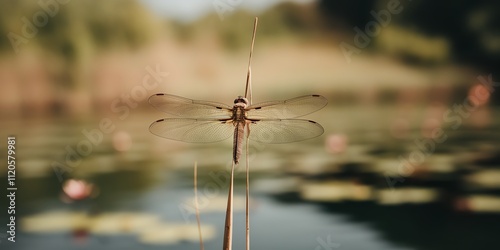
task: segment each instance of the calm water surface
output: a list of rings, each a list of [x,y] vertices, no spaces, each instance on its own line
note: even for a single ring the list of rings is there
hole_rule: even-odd
[[[476,249],[492,249],[500,244],[500,209],[496,199],[481,200],[481,197],[500,198],[500,181],[471,181],[476,174],[488,171],[495,174],[500,168],[498,122],[499,112],[492,111],[491,123],[480,128],[466,124],[457,130],[446,130],[447,141],[437,145],[432,155],[426,158],[425,166],[402,178],[391,188],[387,181],[387,171],[397,168],[399,156],[406,156],[415,150],[414,139],[422,137],[419,125],[423,117],[417,115],[418,125],[400,130],[407,135],[396,139],[390,122],[394,119],[392,109],[382,108],[368,111],[363,108],[340,108],[327,111],[328,116],[320,115],[310,117],[325,126],[325,136],[301,143],[268,146],[252,145],[251,245],[253,249]],[[62,184],[55,175],[51,166],[55,161],[64,162],[68,146],[75,148],[85,138],[80,131],[98,128],[99,120],[77,121],[45,119],[20,119],[8,121],[2,125],[2,139],[9,134],[16,134],[18,143],[17,202],[17,243],[12,244],[1,238],[1,249],[198,249],[197,232],[193,231],[194,240],[182,239],[176,243],[163,244],[147,242],[134,227],[109,229],[106,233],[94,232],[76,222],[68,226],[60,221],[67,221],[74,214],[82,214],[89,220],[129,212],[131,218],[140,215],[154,216],[164,225],[196,225],[189,201],[193,197],[192,180],[192,165],[196,159],[199,163],[199,181],[200,205],[207,210],[201,214],[202,223],[213,229],[213,235],[206,235],[205,249],[221,249],[227,179],[224,171],[231,157],[230,141],[216,144],[197,145],[173,142],[154,137],[146,130],[149,123],[162,116],[158,113],[133,115],[125,121],[115,120],[116,130],[112,133],[103,135],[102,141],[63,178],[81,179],[94,184],[94,197],[69,203],[62,196]],[[241,249],[244,245],[244,211],[236,204],[234,239],[234,249]],[[237,175],[236,192],[237,200],[244,197],[244,174],[240,171]],[[42,218],[52,212],[59,214],[39,224],[36,231],[28,221],[34,217]],[[349,115],[349,120],[329,118]],[[6,213],[2,212],[0,218],[5,226]],[[325,148],[325,140],[334,144]],[[6,207],[6,200],[2,198],[2,207]],[[486,207],[490,212],[477,211]]]

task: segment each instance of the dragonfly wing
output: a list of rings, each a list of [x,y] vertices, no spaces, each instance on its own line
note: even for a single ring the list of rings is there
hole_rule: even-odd
[[[252,121],[250,124],[250,130],[249,139],[254,141],[273,144],[286,143],[300,141],[320,136],[324,131],[323,127],[319,124],[313,121],[298,119],[277,119],[273,120],[268,120]]]
[[[230,118],[232,114],[231,108],[227,105],[221,103],[188,99],[183,97],[172,95],[160,93],[153,95],[149,98],[149,103],[153,106],[159,110],[178,117],[187,118],[210,119],[223,119]]]
[[[158,136],[174,140],[193,143],[205,143],[221,141],[226,139],[232,136],[234,132],[234,126],[231,121],[206,120],[183,118],[166,118],[164,119],[158,120],[152,123],[149,128],[150,132]]]
[[[249,106],[247,109],[247,117],[250,119],[284,119],[295,118],[303,116],[314,112],[324,107],[328,102],[326,98],[320,95],[308,95],[282,101],[276,101],[261,103]]]

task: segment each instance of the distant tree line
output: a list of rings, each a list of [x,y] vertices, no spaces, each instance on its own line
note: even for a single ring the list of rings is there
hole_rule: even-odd
[[[450,53],[453,61],[473,66],[487,73],[492,73],[496,78],[500,77],[500,35],[500,1],[482,0],[442,0],[438,1],[422,0],[417,1],[403,0],[359,0],[355,1],[345,0],[330,1],[326,0],[321,0],[318,5],[319,10],[328,18],[330,28],[352,30],[354,26],[363,27],[374,18],[369,11],[377,11],[391,1],[397,2],[405,8],[401,14],[393,17],[392,21],[398,25],[416,30],[428,36],[443,36],[450,42]]]

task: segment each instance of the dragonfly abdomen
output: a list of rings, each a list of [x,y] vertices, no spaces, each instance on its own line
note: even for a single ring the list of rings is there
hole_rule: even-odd
[[[236,165],[237,164],[238,164],[242,152],[244,137],[244,132],[246,123],[243,121],[241,122],[236,122],[235,130],[234,131],[233,150],[233,159]]]

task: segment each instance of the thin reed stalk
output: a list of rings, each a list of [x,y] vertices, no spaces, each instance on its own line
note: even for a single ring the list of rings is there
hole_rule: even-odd
[[[231,169],[230,180],[228,198],[226,213],[225,227],[224,231],[223,250],[231,250],[232,248],[232,236],[233,214],[233,201],[234,175],[235,163],[233,160]]]
[[[258,17],[255,17],[254,22],[254,26],[252,38],[250,51],[249,56],[248,66],[246,82],[245,93],[245,98],[247,98],[248,99],[250,104],[252,103],[252,97],[251,78],[251,63],[253,51],[253,47],[254,47],[256,33],[258,21]]]
[[[246,173],[246,203],[245,207],[246,211],[245,213],[246,217],[246,250],[250,250],[250,231],[249,212],[249,197],[250,193],[249,188],[249,149],[248,144],[249,146],[249,138],[247,133],[246,146]]]
[[[245,207],[246,237],[246,250],[250,250],[250,232],[249,211],[249,194],[250,196],[249,187],[249,148],[248,150],[249,141],[250,129],[247,124],[246,150],[245,148],[246,154],[246,202]],[[249,56],[247,76],[246,83],[245,92],[245,96],[248,100],[250,106],[252,103],[252,97],[251,74],[251,62],[253,51],[255,40],[258,21],[258,17],[255,17],[254,22],[254,27],[253,31],[251,44]]]

